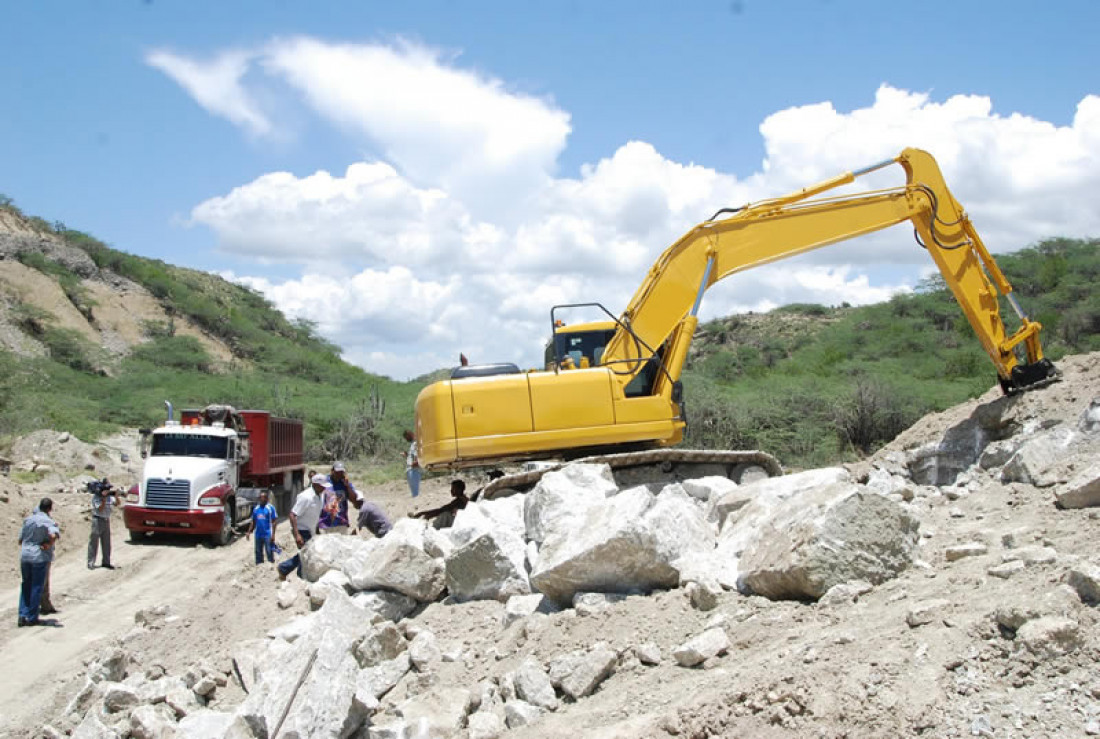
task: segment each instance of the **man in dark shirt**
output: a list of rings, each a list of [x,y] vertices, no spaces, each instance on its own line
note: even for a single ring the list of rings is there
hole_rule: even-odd
[[[445,528],[451,526],[458,511],[464,508],[469,501],[465,493],[465,482],[459,479],[452,480],[450,491],[452,498],[450,502],[438,508],[421,511],[409,515],[414,518],[434,519],[432,524],[436,528]]]
[[[383,538],[392,528],[392,524],[380,506],[370,501],[361,499],[360,507],[357,524],[359,529],[365,529],[369,531],[377,538]],[[353,530],[351,535],[355,535],[357,531]]]

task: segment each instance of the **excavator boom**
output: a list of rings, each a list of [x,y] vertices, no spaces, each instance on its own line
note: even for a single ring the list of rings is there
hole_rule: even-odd
[[[733,274],[908,221],[936,264],[992,362],[1005,392],[1014,392],[1057,375],[1053,365],[1043,357],[1039,337],[1041,325],[1027,318],[1011,294],[1011,287],[945,183],[936,161],[927,152],[907,148],[897,157],[777,198],[722,212],[691,229],[658,257],[623,313],[613,321],[614,331],[598,355],[578,357],[579,363],[554,364],[551,370],[524,373],[513,371],[455,378],[428,386],[417,400],[417,428],[422,464],[429,467],[480,464],[506,460],[650,448],[677,444],[682,438],[684,426],[679,378],[697,325],[700,301],[710,285]],[[905,186],[850,195],[827,195],[865,174],[898,163],[906,173]],[[1001,318],[997,295],[1007,296],[1019,320],[1020,326],[1009,335]],[[1017,348],[1022,346],[1023,362],[1017,358]]]

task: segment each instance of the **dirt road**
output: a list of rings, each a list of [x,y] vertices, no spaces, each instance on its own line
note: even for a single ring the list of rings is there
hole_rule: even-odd
[[[116,570],[88,570],[82,556],[71,556],[57,564],[53,576],[53,599],[61,611],[56,617],[60,627],[17,628],[18,585],[4,590],[0,602],[4,604],[0,643],[5,665],[0,681],[0,732],[31,725],[33,715],[56,715],[52,707],[59,690],[71,680],[83,678],[82,659],[111,640],[123,636],[134,628],[134,611],[171,602],[173,609],[186,610],[189,600],[202,597],[210,582],[241,568],[241,554],[251,554],[247,541],[221,551],[186,540],[160,541],[139,545],[129,544],[116,521],[114,535]]]
[[[158,665],[175,674],[198,662],[225,668],[236,642],[255,637],[308,609],[308,602],[301,596],[287,611],[277,607],[278,582],[272,565],[255,566],[252,542],[238,536],[228,547],[216,548],[190,537],[153,537],[140,544],[130,544],[118,510],[112,522],[113,562],[119,569],[86,568],[85,549],[89,528],[83,492],[54,493],[55,515],[62,527],[62,537],[53,574],[53,598],[60,627],[17,628],[18,576],[18,547],[9,550],[9,561],[0,572],[0,652],[3,656],[3,672],[0,676],[0,739],[31,736],[47,719],[55,721],[86,678],[84,662],[112,644],[121,643],[139,670]],[[426,480],[420,500],[411,502],[403,480],[376,486],[362,486],[363,492],[396,519],[416,507],[436,506],[447,500],[446,479]],[[18,532],[18,523],[43,491],[11,492],[10,518],[2,522],[12,544]],[[169,608],[168,621],[156,629],[138,628],[134,619],[135,612],[156,606]],[[287,557],[295,548],[285,519],[278,525],[277,540]],[[226,701],[235,699],[231,692],[223,691]]]

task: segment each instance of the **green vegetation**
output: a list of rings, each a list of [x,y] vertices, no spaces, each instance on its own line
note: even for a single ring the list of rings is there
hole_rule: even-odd
[[[400,431],[411,425],[413,403],[421,385],[372,375],[341,360],[338,348],[321,338],[309,321],[290,321],[257,292],[212,275],[120,252],[87,234],[39,219],[33,225],[52,232],[86,252],[100,268],[118,273],[144,286],[159,300],[169,319],[148,322],[142,328],[148,340],[125,357],[107,357],[77,332],[57,326],[51,315],[28,304],[14,304],[8,313],[17,327],[46,346],[48,357],[26,358],[0,352],[0,429],[11,436],[46,427],[68,430],[83,438],[92,438],[124,426],[149,427],[163,420],[163,399],[171,400],[177,408],[200,407],[209,403],[227,403],[240,408],[259,408],[305,420],[308,454],[313,459],[377,457],[387,470],[404,446]],[[39,253],[28,252],[18,258],[25,265],[55,279],[72,302],[91,321],[93,304],[76,273]],[[218,361],[197,338],[176,333],[176,317],[184,317],[227,345],[234,352],[231,362]],[[8,198],[0,206],[19,216]]]
[[[952,296],[938,276],[924,281],[914,293],[894,296],[889,302],[859,308],[789,305],[764,315],[732,316],[701,325],[684,377],[689,425],[685,446],[706,448],[759,448],[776,454],[784,464],[796,467],[818,466],[871,453],[928,412],[940,410],[987,391],[996,381],[993,368]],[[1092,287],[1100,282],[1100,240],[1054,239],[998,259],[1024,309],[1042,324],[1045,355],[1056,361],[1064,355],[1100,350],[1100,294]],[[1019,324],[1006,300],[1000,302],[1006,326],[1013,330]]]

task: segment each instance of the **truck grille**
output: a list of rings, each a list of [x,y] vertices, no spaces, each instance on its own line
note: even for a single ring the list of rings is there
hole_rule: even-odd
[[[146,485],[145,498],[146,506],[150,508],[185,510],[190,509],[190,480],[177,480],[167,481],[163,479],[149,479]]]

